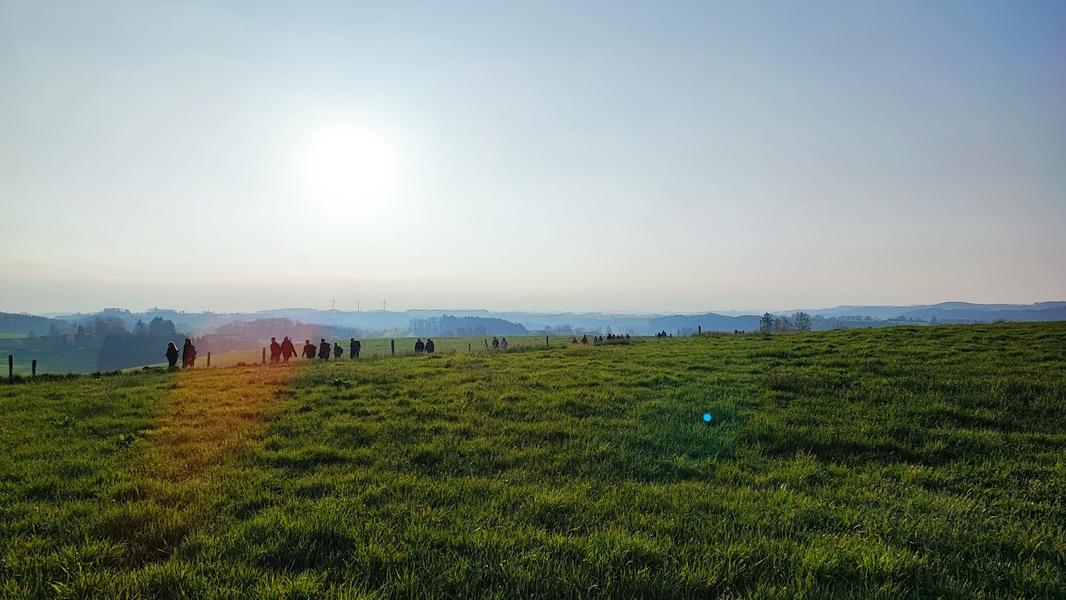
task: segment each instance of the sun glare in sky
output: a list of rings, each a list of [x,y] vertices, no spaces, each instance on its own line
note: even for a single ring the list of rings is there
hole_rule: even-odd
[[[388,310],[465,308],[559,312],[784,312],[842,305],[929,304],[945,301],[1024,303],[1066,299],[1066,0],[925,2],[648,2],[420,3],[417,9],[396,2],[0,2],[0,311],[39,313],[161,306],[186,310],[245,311],[309,306],[344,309],[388,297]]]
[[[304,174],[309,188],[316,198],[333,208],[357,208],[378,202],[388,195],[394,183],[396,172],[396,159],[391,147],[382,137],[361,126],[353,124],[335,124],[313,134],[308,141],[304,157]]]

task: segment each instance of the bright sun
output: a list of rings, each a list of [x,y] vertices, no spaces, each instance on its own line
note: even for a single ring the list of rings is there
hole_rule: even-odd
[[[304,157],[304,173],[311,191],[321,199],[333,203],[353,201],[363,203],[379,200],[388,193],[393,184],[396,169],[395,158],[387,142],[379,136],[359,125],[343,124],[321,130],[310,138]]]

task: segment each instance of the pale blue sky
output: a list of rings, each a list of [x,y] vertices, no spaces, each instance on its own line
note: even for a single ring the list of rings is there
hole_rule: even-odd
[[[292,306],[362,308],[462,308],[517,310],[683,311],[808,308],[846,304],[908,304],[944,301],[1015,302],[1066,299],[1066,10],[1065,3],[639,3],[378,3],[0,2],[0,311],[88,311],[108,306],[238,311]],[[339,191],[331,197],[306,169],[317,134],[361,130],[385,145],[395,170],[382,192]]]

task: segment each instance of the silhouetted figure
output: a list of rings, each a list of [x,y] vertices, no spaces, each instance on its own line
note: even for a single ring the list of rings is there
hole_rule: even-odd
[[[168,368],[174,368],[176,365],[179,356],[179,352],[174,342],[170,341],[167,348],[165,355],[168,361]]]
[[[431,338],[427,338],[425,346],[425,353],[433,353],[435,350],[435,345]]]
[[[571,344],[574,345],[578,345],[579,343],[576,337],[575,336],[572,340]]]
[[[331,349],[330,344],[325,340],[327,339],[322,338],[319,347],[318,359],[328,361],[330,357]]]
[[[270,363],[279,363],[281,356],[281,348],[280,344],[276,340],[276,338],[272,337],[269,347],[270,351]]]
[[[414,351],[417,353],[421,353],[426,350],[426,346],[419,337],[414,346]]]
[[[282,357],[284,362],[287,363],[291,357],[297,356],[297,353],[292,342],[288,336],[286,336],[280,345]]]
[[[583,335],[582,339],[581,340],[581,344],[586,344],[590,343],[588,341],[587,335]]]
[[[196,350],[190,338],[186,338],[184,344],[182,351],[182,364],[183,368],[191,368],[195,366]]]
[[[316,357],[316,347],[311,343],[309,339],[306,339],[303,348],[303,356],[305,359],[312,360]]]
[[[350,338],[350,359],[358,359],[360,355],[361,347],[361,342],[354,338]]]
[[[630,336],[631,335],[627,334],[626,333],[625,338],[627,341],[630,340]]]
[[[499,347],[499,342],[498,338],[494,336],[492,343],[492,348],[494,349],[498,349]]]
[[[343,349],[338,342],[334,342],[333,348],[334,360],[341,360],[343,355]]]
[[[508,343],[505,337],[501,339],[500,346],[502,350],[506,350],[508,347]]]

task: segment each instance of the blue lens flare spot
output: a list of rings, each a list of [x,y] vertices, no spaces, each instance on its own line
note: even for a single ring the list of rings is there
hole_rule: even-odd
[[[703,416],[703,420],[707,423],[711,423],[713,416],[709,413],[705,413]]]

